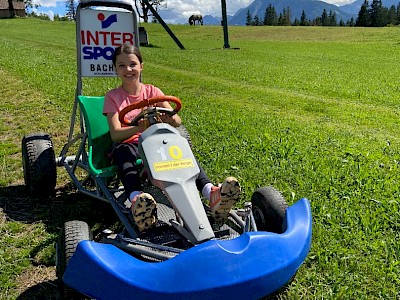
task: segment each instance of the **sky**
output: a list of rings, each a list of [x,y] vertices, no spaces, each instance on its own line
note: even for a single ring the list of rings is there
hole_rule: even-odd
[[[209,15],[221,17],[221,2],[214,0],[164,0],[166,7],[161,8],[160,12],[159,12],[163,19],[168,24],[186,24],[188,19],[192,14],[198,13],[204,15],[202,16]],[[66,0],[34,0],[33,3],[41,5],[39,9],[35,10],[36,13],[41,13],[49,15],[52,20],[55,13],[61,16],[65,15]],[[227,12],[228,15],[233,15],[240,9],[246,7],[255,0],[226,0]],[[354,2],[354,0],[325,0],[325,2],[338,5],[348,4]],[[139,3],[139,0],[135,0]]]

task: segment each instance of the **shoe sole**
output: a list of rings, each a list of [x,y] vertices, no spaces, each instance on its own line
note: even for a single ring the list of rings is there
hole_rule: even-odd
[[[230,211],[235,204],[239,200],[241,193],[241,189],[239,183],[236,178],[232,177],[226,178],[221,187],[221,198],[219,207],[214,211],[214,217],[217,222],[225,221],[228,217]]]
[[[157,206],[156,202],[150,194],[144,193],[139,196],[134,205],[132,211],[133,215],[133,219],[140,232],[141,231],[144,231],[153,226],[157,223]]]

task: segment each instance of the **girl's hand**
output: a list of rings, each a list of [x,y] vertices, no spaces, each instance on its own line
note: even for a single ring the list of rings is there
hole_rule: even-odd
[[[162,122],[167,123],[173,126],[175,126],[176,122],[174,118],[174,116],[171,116],[167,114],[162,113],[161,112],[160,117],[162,121]]]
[[[145,130],[147,127],[147,120],[143,119],[140,119],[138,122],[139,131],[141,131],[141,132]]]

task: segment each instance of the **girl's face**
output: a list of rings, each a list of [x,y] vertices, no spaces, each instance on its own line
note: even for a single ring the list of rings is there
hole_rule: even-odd
[[[140,81],[140,75],[143,68],[143,65],[135,54],[130,54],[122,53],[117,56],[116,61],[116,72],[119,78],[122,80],[123,84],[130,84],[135,83]]]

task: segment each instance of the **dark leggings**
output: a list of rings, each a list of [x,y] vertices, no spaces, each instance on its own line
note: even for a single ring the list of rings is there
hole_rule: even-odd
[[[127,195],[129,196],[131,192],[136,191],[141,191],[142,189],[138,168],[135,164],[136,161],[139,156],[138,148],[137,145],[130,143],[120,143],[115,146],[112,150],[111,157],[113,161],[118,167],[119,177],[123,184]],[[197,160],[200,172],[195,182],[198,190],[201,192],[203,188],[207,183],[212,183],[208,177],[205,173],[203,169]]]

